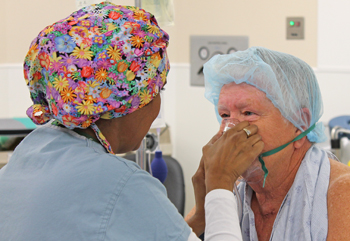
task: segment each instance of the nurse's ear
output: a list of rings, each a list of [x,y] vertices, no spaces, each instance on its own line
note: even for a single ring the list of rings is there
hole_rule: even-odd
[[[307,125],[307,126],[302,126],[302,128],[304,131],[307,130],[308,126],[311,126],[310,125],[311,119],[311,115],[309,109],[307,108],[302,108],[301,111],[301,116],[304,121]],[[301,147],[308,141],[306,136],[297,141],[293,142],[294,147],[297,149]],[[296,127],[295,138],[303,132],[297,128]]]

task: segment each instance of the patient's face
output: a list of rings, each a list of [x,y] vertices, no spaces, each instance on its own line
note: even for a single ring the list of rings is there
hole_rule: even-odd
[[[260,134],[265,145],[263,152],[269,151],[286,143],[293,139],[297,128],[283,117],[280,112],[266,96],[265,93],[250,85],[244,83],[240,84],[230,83],[222,87],[219,98],[218,107],[218,113],[223,119],[228,117],[238,119],[240,122],[247,121],[258,126],[258,133]],[[269,170],[274,164],[274,159],[278,159],[279,155],[283,155],[283,151],[282,151],[268,158],[266,157],[269,161],[266,165]]]

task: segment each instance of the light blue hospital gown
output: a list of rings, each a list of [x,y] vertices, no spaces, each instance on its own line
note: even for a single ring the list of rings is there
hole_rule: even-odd
[[[168,240],[187,241],[191,230],[175,207],[167,198],[165,188],[160,182],[138,167],[135,163],[107,153],[100,144],[80,136],[72,131],[58,127],[47,125],[37,129],[26,137],[16,149],[8,164],[0,170],[0,241],[13,241],[105,241],[110,240],[127,241],[156,240],[163,241]]]
[[[306,154],[297,173],[293,184],[283,201],[275,220],[271,234],[270,241],[325,241],[327,238],[328,225],[327,210],[327,195],[329,183],[330,171],[330,164],[327,152],[313,145]],[[255,225],[255,221],[253,212],[250,206],[253,190],[245,182],[238,186],[240,196],[243,201],[243,208],[240,219],[243,238],[244,241],[258,241]]]

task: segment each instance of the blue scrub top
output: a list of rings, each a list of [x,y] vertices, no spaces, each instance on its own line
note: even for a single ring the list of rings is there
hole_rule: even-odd
[[[187,240],[190,233],[190,228],[167,197],[165,188],[160,182],[138,167],[135,163],[107,153],[100,144],[81,136],[70,130],[48,124],[35,130],[20,143],[14,152],[8,164],[0,170],[0,240],[32,241],[43,240],[80,240],[117,240],[121,241],[148,240]]]

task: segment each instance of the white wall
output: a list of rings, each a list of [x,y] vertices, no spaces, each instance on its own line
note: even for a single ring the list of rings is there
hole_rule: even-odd
[[[350,115],[350,103],[349,99],[350,83],[350,68],[346,71],[323,69],[320,68],[315,70],[316,75],[319,83],[323,100],[324,108],[324,113],[322,117],[321,116],[321,121],[328,123],[331,118],[342,115]]]
[[[324,114],[321,120],[326,121],[340,115],[350,115],[350,103],[348,99],[350,87],[350,60],[349,56],[350,52],[350,24],[349,26],[350,17],[349,13],[350,9],[350,1],[346,0],[318,0],[318,32],[317,61],[318,63],[316,71],[324,101]]]
[[[348,71],[350,67],[350,59],[349,55],[350,51],[350,24],[349,26],[350,18],[350,0],[318,0],[318,68],[334,72],[335,70]]]
[[[0,111],[0,118],[17,117],[25,117],[27,108],[32,104],[28,88],[26,86],[25,81],[23,75],[23,69],[22,64],[0,64],[0,78],[1,82],[0,91],[0,104],[1,102]]]

